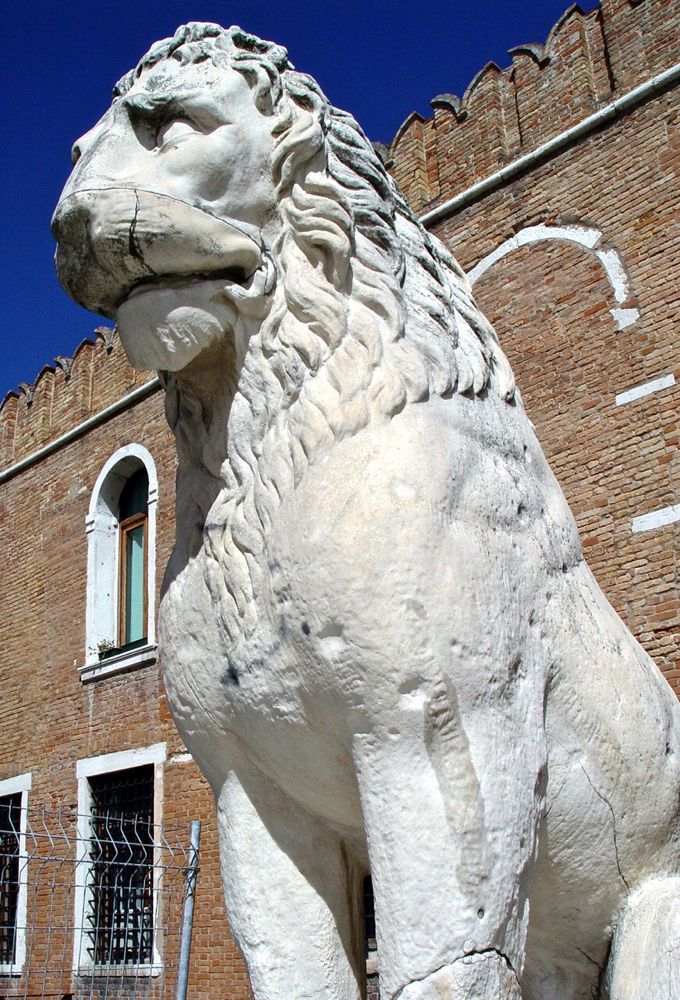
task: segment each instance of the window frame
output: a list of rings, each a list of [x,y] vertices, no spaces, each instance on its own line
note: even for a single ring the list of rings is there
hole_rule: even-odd
[[[8,779],[0,780],[0,799],[21,793],[19,836],[19,882],[16,912],[16,931],[13,962],[9,963],[0,963],[0,977],[9,976],[18,976],[22,974],[26,958],[26,933],[28,890],[28,860],[26,846],[28,798],[32,785],[32,773],[28,772]]]
[[[158,493],[158,483],[155,465],[150,453],[142,445],[131,443],[117,450],[101,469],[93,490],[86,519],[87,555],[87,577],[85,659],[79,668],[82,682],[148,665],[156,660],[155,586],[156,582],[156,532]],[[145,469],[148,480],[145,540],[145,600],[146,642],[104,657],[100,656],[102,649],[119,649],[121,640],[120,543],[119,499],[126,482],[141,466]]]
[[[78,790],[77,847],[76,857],[78,874],[74,899],[73,975],[158,975],[164,970],[157,937],[160,878],[160,847],[155,834],[162,822],[164,765],[167,759],[167,744],[163,742],[145,748],[116,752],[78,760],[76,767]],[[154,865],[153,878],[153,924],[152,959],[150,963],[128,964],[97,964],[88,957],[88,935],[84,925],[84,916],[91,893],[90,876],[92,862],[89,856],[92,833],[93,798],[89,778],[153,764]]]

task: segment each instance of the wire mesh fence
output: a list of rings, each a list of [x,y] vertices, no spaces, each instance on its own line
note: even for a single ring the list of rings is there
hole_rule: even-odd
[[[0,1000],[27,1000],[37,998],[68,1000],[147,1000],[182,999],[186,988],[195,884],[198,870],[200,823],[184,828],[161,827],[139,812],[117,810],[80,816],[68,810],[25,811],[19,796],[0,800]]]

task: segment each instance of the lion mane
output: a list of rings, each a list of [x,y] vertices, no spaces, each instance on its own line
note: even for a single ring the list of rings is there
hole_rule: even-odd
[[[354,117],[332,106],[312,77],[295,71],[284,47],[258,39],[237,27],[191,23],[178,29],[173,38],[158,43],[114,88],[114,99],[126,93],[143,70],[167,58],[189,63],[209,57],[215,65],[233,67],[249,80],[257,110],[271,118],[275,149],[271,166],[278,195],[276,237],[264,253],[262,268],[245,283],[229,282],[225,290],[238,315],[261,316],[259,331],[251,339],[230,407],[206,414],[199,393],[187,389],[176,376],[165,374],[169,418],[177,435],[181,467],[190,475],[202,466],[220,483],[206,522],[207,549],[215,557],[208,582],[227,635],[232,642],[253,632],[255,597],[260,585],[257,564],[273,513],[310,464],[337,440],[353,435],[374,421],[386,421],[406,406],[457,392],[479,397],[491,392],[512,403],[516,396],[512,373],[491,326],[475,306],[465,274],[443,245],[420,225]]]

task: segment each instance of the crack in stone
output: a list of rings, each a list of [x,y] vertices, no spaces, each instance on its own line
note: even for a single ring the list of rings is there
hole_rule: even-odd
[[[432,970],[423,976],[412,979],[398,990],[392,997],[391,1000],[399,1000],[406,988],[416,982],[421,982],[435,975],[454,963],[447,961],[440,966],[433,970]]]
[[[576,950],[581,954],[599,970],[601,969],[600,963],[599,963],[589,955],[582,949],[576,946]]]
[[[606,805],[610,811],[612,818],[614,848],[616,864],[619,874],[628,892],[630,892],[630,887],[622,871],[619,857],[615,814],[612,805],[593,783],[583,764],[579,760],[579,765],[592,789],[597,795]]]
[[[135,205],[133,217],[130,224],[128,244],[130,255],[141,263],[150,274],[156,274],[144,259],[144,257],[136,235],[136,229],[138,217],[140,209],[140,202],[138,193],[135,189]]]
[[[476,955],[480,955],[495,954],[503,960],[516,978],[518,977],[515,970],[509,959],[503,952],[496,948],[490,947],[490,948],[475,950],[465,953],[452,961],[448,961],[424,975],[412,979],[399,989],[389,1000],[399,1000],[405,990],[414,983],[422,982],[434,976],[442,970],[453,966],[468,957]]]

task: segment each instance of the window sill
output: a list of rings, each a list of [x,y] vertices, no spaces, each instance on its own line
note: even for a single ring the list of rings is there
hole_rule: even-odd
[[[73,970],[73,974],[80,978],[89,978],[106,977],[110,979],[116,978],[120,979],[146,977],[157,977],[163,973],[165,967],[159,962],[152,964],[124,964],[81,966]]]
[[[97,680],[102,678],[137,669],[155,662],[157,657],[157,646],[154,642],[146,645],[123,651],[115,656],[108,657],[102,660],[91,658],[86,661],[79,669],[81,681],[86,682]]]
[[[23,972],[23,965],[17,964],[10,964],[2,963],[0,966],[0,977],[20,977]]]

